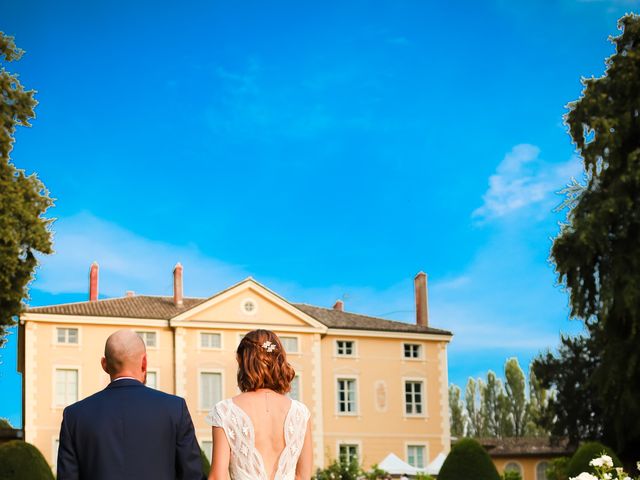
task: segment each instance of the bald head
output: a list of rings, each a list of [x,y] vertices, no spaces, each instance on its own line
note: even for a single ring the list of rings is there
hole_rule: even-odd
[[[146,349],[143,340],[132,330],[123,329],[117,331],[108,337],[105,346],[104,356],[102,360],[103,369],[109,374],[112,380],[118,377],[129,376],[143,381],[146,376]]]

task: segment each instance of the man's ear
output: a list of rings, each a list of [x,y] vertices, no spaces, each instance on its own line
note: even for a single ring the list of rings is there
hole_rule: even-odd
[[[110,375],[109,370],[108,372],[107,362],[105,357],[102,357],[101,360],[101,364],[102,368],[106,373]]]
[[[142,359],[142,371],[145,372],[147,371],[147,355],[148,354],[144,353]]]

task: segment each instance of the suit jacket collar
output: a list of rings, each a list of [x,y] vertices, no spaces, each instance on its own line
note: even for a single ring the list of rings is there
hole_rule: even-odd
[[[105,388],[110,388],[131,387],[139,387],[144,386],[143,383],[137,380],[133,379],[123,379],[121,380],[113,381]]]

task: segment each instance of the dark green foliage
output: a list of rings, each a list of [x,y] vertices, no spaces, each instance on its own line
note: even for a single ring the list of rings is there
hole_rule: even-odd
[[[35,117],[34,109],[37,103],[34,98],[35,90],[25,91],[15,75],[9,74],[2,65],[0,72],[0,347],[4,342],[7,327],[13,325],[15,317],[22,311],[23,299],[27,298],[27,286],[37,265],[36,253],[47,254],[52,253],[50,226],[51,220],[43,218],[44,212],[53,204],[43,184],[33,175],[27,175],[12,164],[9,156],[13,146],[15,130],[18,125],[30,127],[29,120]],[[16,48],[12,38],[0,32],[0,60],[7,62],[18,60],[23,52]]]
[[[200,449],[201,457],[202,470],[205,477],[208,476],[211,468],[211,465],[205,453],[202,449]]]
[[[618,467],[622,465],[615,453],[609,448],[598,442],[588,442],[581,445],[571,458],[567,465],[567,475],[570,477],[574,477],[583,472],[596,473],[593,467],[589,465],[590,461],[601,456],[602,454],[606,454],[613,458],[614,467]]]
[[[30,444],[22,441],[14,440],[0,445],[0,480],[53,480],[54,478],[51,468],[37,448]]]
[[[547,480],[568,480],[567,468],[569,463],[570,459],[569,457],[559,457],[552,460],[551,461],[549,466],[546,471]]]
[[[505,471],[502,475],[502,479],[505,480],[522,480],[522,477],[520,473],[516,471]]]
[[[599,362],[593,374],[593,383],[604,422],[611,427],[611,434],[604,433],[603,439],[611,442],[627,461],[632,461],[640,448],[640,351],[637,347],[640,341],[640,15],[626,15],[618,22],[623,34],[613,39],[617,51],[606,61],[607,69],[604,77],[584,79],[583,97],[570,105],[566,120],[572,139],[583,160],[586,173],[586,185],[568,189],[566,205],[570,207],[567,218],[552,246],[551,257],[555,264],[559,280],[566,285],[570,298],[571,313],[584,321],[598,345]]]
[[[489,456],[480,444],[475,440],[466,438],[461,440],[454,444],[442,467],[438,476],[438,480],[466,480],[470,479],[479,480],[500,480],[500,476]]]
[[[353,459],[350,463],[335,460],[327,467],[324,469],[318,469],[313,477],[313,480],[357,480],[361,473],[361,469],[357,459]]]
[[[547,415],[538,419],[539,423],[550,429],[555,436],[568,436],[571,444],[578,445],[579,440],[601,438],[607,425],[598,402],[597,384],[593,383],[593,375],[600,362],[594,338],[582,336],[573,337],[561,336],[561,344],[557,354],[547,353],[539,356],[534,360],[532,368],[544,388],[554,388],[555,394],[549,401],[549,411]]]

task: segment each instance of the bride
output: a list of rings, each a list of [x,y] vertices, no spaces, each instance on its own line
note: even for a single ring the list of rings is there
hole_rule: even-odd
[[[287,361],[286,354],[277,335],[269,330],[254,330],[245,335],[237,349],[238,371],[237,375],[238,387],[242,393],[234,397],[218,402],[207,415],[206,420],[213,428],[213,460],[208,480],[310,480],[312,468],[312,449],[310,412],[304,404],[285,396],[296,373]]]

